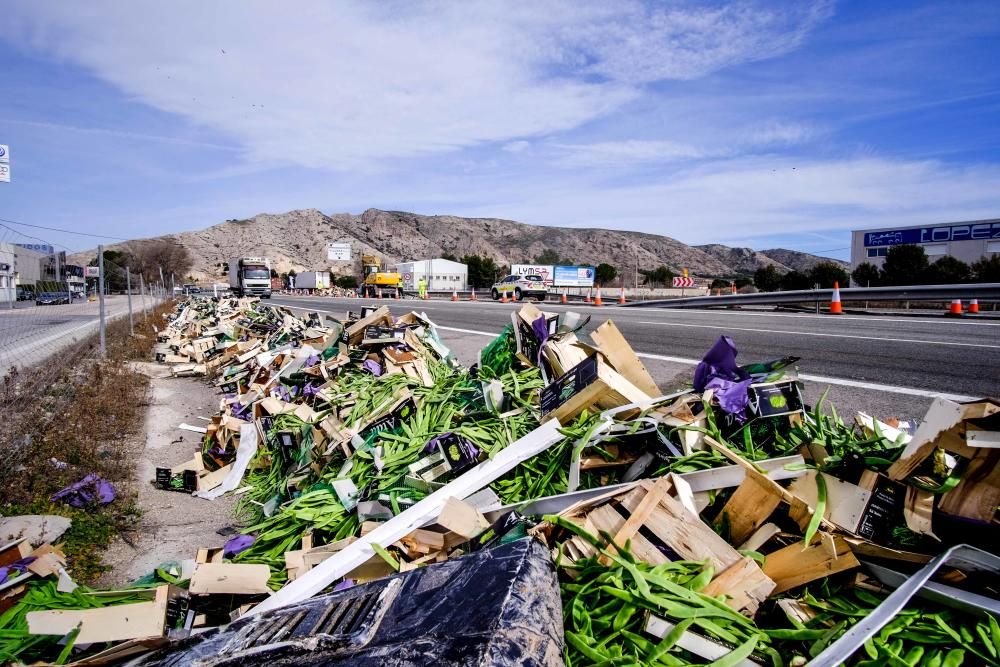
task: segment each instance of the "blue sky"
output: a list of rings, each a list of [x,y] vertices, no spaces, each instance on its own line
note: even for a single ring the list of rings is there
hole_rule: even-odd
[[[5,4],[5,28],[0,34],[0,142],[11,146],[12,182],[0,184],[0,218],[127,238],[207,227],[226,219],[303,208],[355,213],[371,207],[457,215],[502,217],[538,224],[627,229],[664,234],[691,243],[786,247],[846,258],[850,228],[1000,217],[1000,2],[614,2],[296,3],[294,12],[264,2],[132,2],[42,3],[18,0]],[[92,247],[93,239],[50,231],[16,228],[72,249]],[[0,228],[0,241],[19,236]]]

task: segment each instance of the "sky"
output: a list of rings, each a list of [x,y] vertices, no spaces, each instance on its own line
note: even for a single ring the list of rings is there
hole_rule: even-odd
[[[540,225],[609,228],[663,234],[691,244],[720,243],[757,248],[785,247],[847,259],[850,229],[1000,218],[1000,3],[967,1],[656,2],[557,0],[526,2],[297,2],[286,6],[252,0],[66,3],[7,0],[0,40],[0,144],[9,144],[12,182],[0,184],[0,240],[36,237],[72,249],[93,248],[97,237],[12,225],[6,220],[116,238],[135,238],[202,228],[230,219],[304,208],[357,213],[371,207],[420,213],[507,218]]]

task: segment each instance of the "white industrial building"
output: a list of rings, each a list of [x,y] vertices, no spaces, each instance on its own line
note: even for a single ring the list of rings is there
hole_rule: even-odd
[[[396,269],[403,281],[405,290],[416,290],[420,279],[426,277],[428,290],[436,291],[443,290],[465,290],[468,283],[468,268],[465,264],[441,258],[417,260],[409,262],[398,263]]]
[[[862,263],[867,262],[881,268],[890,247],[895,245],[906,244],[918,245],[924,249],[929,261],[933,262],[943,256],[949,255],[969,264],[990,256],[1000,253],[1000,219],[947,223],[931,226],[882,228],[852,231],[851,266],[852,270]]]

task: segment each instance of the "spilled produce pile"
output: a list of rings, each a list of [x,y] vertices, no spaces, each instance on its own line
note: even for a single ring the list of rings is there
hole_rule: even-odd
[[[210,502],[224,494],[236,495],[242,529],[223,544],[205,546],[192,560],[159,570],[128,592],[61,591],[43,576],[22,585],[0,618],[0,660],[102,664],[156,648],[144,664],[190,664],[179,658],[193,643],[168,644],[213,626],[248,624],[332,591],[337,597],[457,562],[520,540],[538,540],[550,555],[562,604],[558,656],[547,655],[544,664],[738,665],[869,664],[1000,664],[995,513],[1000,499],[1000,405],[992,399],[960,404],[938,398],[919,427],[859,414],[846,421],[822,401],[811,408],[804,403],[793,357],[738,366],[734,341],[721,337],[696,370],[691,387],[665,395],[611,320],[593,328],[575,312],[548,313],[526,303],[468,369],[460,365],[425,314],[372,307],[341,320],[262,305],[251,299],[193,299],[182,304],[161,334],[156,356],[179,376],[203,376],[220,390],[220,412],[203,428],[201,448],[191,459],[157,471],[155,484],[165,492],[192,493]],[[233,636],[257,638],[246,656],[323,647],[295,640],[329,631],[297,629],[306,607],[281,632],[240,630]],[[931,583],[913,577],[923,567],[937,570]],[[354,619],[378,617],[374,602]]]

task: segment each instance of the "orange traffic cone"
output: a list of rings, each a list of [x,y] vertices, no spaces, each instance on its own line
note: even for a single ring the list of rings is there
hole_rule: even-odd
[[[829,311],[830,314],[842,314],[842,308],[839,287],[839,282],[835,281],[830,304]]]
[[[594,306],[601,306],[603,305],[601,293],[601,288],[597,287],[596,295],[594,301]]]
[[[453,292],[451,297],[451,301],[456,302],[459,300],[456,289],[453,289]]]
[[[953,299],[951,303],[949,312],[948,314],[949,316],[960,317],[962,316],[962,306],[961,299]]]
[[[383,291],[382,287],[378,289],[377,299],[381,299],[384,298]]]
[[[507,300],[506,292],[501,292],[501,296],[500,301],[502,303],[508,303],[508,298]]]
[[[477,301],[476,293],[475,292],[475,288],[473,287],[471,291],[470,301]]]
[[[516,302],[520,299],[518,299],[518,295],[516,291],[513,291],[511,297],[511,302]]]
[[[619,300],[618,301],[619,305],[625,305],[626,301],[624,287],[622,286],[621,288]]]
[[[591,295],[593,291],[592,287],[588,289],[588,292],[585,298],[585,303],[589,304],[592,303],[592,299]]]
[[[979,314],[979,309],[978,300],[974,298],[971,299],[969,304],[968,311],[971,314]]]
[[[733,294],[737,294],[737,289],[734,281],[732,284],[731,293]]]
[[[561,300],[560,300],[562,304],[568,304],[567,288],[564,287],[561,297]]]

